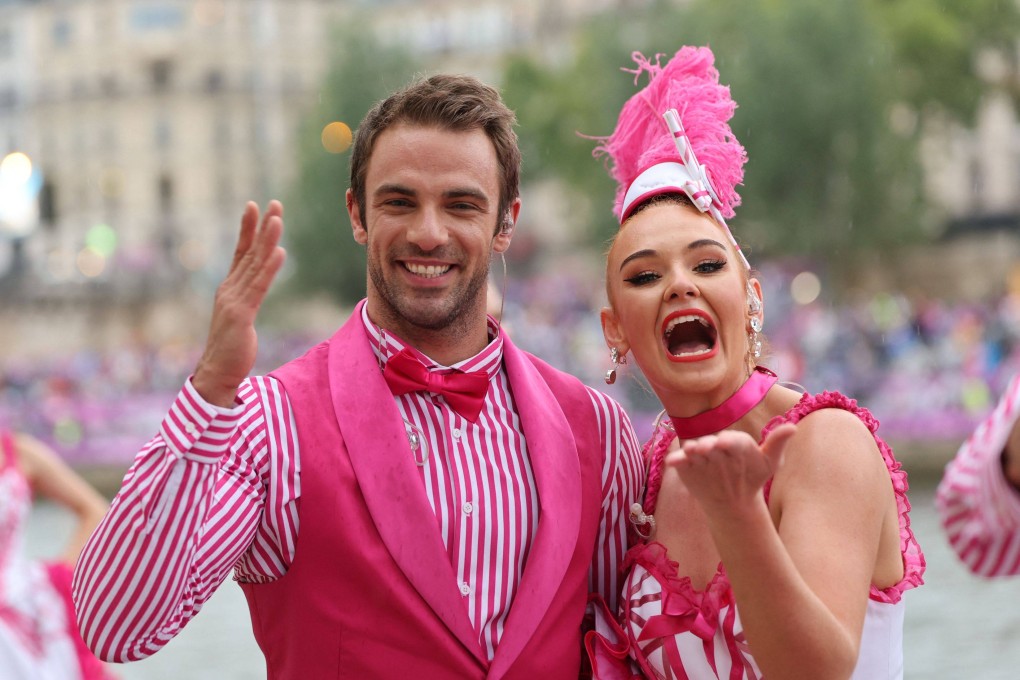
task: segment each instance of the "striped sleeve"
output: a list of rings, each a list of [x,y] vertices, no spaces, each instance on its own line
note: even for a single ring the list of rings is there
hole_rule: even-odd
[[[88,646],[103,660],[117,662],[135,661],[153,654],[174,637],[201,608],[233,568],[240,580],[266,581],[283,575],[293,556],[297,523],[295,500],[299,494],[297,447],[289,403],[281,385],[271,378],[251,378],[239,390],[240,405],[226,410],[204,402],[188,380],[164,420],[157,435],[138,453],[108,513],[85,546],[75,570],[73,592],[80,631]]]
[[[624,555],[629,547],[628,515],[631,504],[639,500],[644,481],[644,470],[639,445],[629,417],[618,403],[602,393],[589,388],[600,426],[604,457],[602,476],[602,515],[589,577],[589,591],[601,594],[611,611],[616,611],[621,587],[621,569]]]
[[[975,574],[988,577],[1020,574],[1020,493],[1007,482],[1002,468],[1001,456],[1012,429],[1020,414],[1020,374],[1013,379],[996,407],[964,443],[947,467],[936,493],[936,505],[950,545],[965,565]]]

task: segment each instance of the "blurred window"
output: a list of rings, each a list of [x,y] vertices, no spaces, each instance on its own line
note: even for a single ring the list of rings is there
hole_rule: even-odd
[[[175,195],[173,178],[169,174],[163,173],[158,179],[158,185],[159,205],[161,213],[165,214],[172,214],[174,209],[174,201]]]
[[[206,73],[205,80],[205,90],[209,93],[214,93],[222,91],[224,87],[225,78],[221,70],[217,69],[211,69]]]
[[[39,215],[40,221],[44,228],[51,232],[55,229],[57,220],[57,191],[55,185],[49,180],[45,180],[42,185],[39,195]]]
[[[13,36],[10,27],[6,26],[0,26],[0,59],[8,59],[12,57],[14,49],[13,42]]]
[[[72,98],[77,99],[86,97],[88,93],[88,86],[83,77],[76,77],[71,81],[70,93]]]
[[[64,47],[71,43],[72,31],[72,23],[65,17],[59,17],[54,20],[52,27],[52,38],[54,46],[59,47]]]
[[[971,205],[973,209],[978,210],[983,206],[984,202],[985,182],[984,168],[981,157],[975,157],[971,159],[969,169],[971,192]]]
[[[160,149],[167,149],[170,145],[173,137],[171,124],[167,119],[160,117],[155,121],[154,136],[155,146]]]
[[[113,152],[117,150],[118,146],[118,138],[116,130],[112,123],[107,120],[101,129],[99,137],[100,150],[106,152]]]
[[[100,90],[103,95],[109,97],[116,96],[119,92],[119,83],[116,75],[112,74],[106,74],[100,77]]]
[[[185,23],[184,8],[175,2],[161,2],[153,0],[136,0],[129,17],[129,24],[132,29],[138,31],[164,30],[182,27]]]
[[[13,87],[6,87],[4,88],[0,88],[0,111],[4,111],[12,109],[16,107],[18,99],[17,92]]]
[[[164,91],[170,88],[173,72],[173,63],[168,59],[158,59],[151,62],[149,66],[150,80],[155,91]]]
[[[232,138],[232,125],[229,116],[223,112],[215,117],[212,132],[212,146],[219,149],[227,149],[231,146]]]

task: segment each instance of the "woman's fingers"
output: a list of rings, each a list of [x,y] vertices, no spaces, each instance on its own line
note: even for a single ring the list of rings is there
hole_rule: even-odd
[[[773,473],[778,470],[782,462],[784,453],[786,446],[790,440],[797,431],[796,425],[789,423],[785,423],[772,430],[764,443],[762,447],[762,452],[770,464],[771,469]]]

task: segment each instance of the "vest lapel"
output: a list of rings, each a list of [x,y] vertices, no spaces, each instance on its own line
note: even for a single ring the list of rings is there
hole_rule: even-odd
[[[435,522],[435,515],[428,501],[412,455],[402,419],[366,337],[359,305],[351,318],[332,338],[329,350],[329,378],[331,395],[338,425],[367,507],[374,519],[377,530],[397,566],[450,630],[484,664],[485,656],[456,585],[456,578]]]
[[[578,540],[581,520],[581,474],[576,447],[569,422],[555,396],[529,359],[504,336],[504,361],[523,428],[540,498],[541,508],[537,534],[525,566],[524,572],[489,674],[489,678],[499,678],[511,667],[533,635],[557,593],[566,574]]]

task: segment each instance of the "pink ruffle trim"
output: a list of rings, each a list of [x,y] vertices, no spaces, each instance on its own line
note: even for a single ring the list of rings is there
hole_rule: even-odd
[[[712,595],[723,605],[730,601],[730,586],[722,562],[718,565],[715,574],[703,590],[699,590],[694,587],[689,576],[678,576],[678,562],[669,558],[666,547],[658,542],[652,541],[631,548],[625,556],[623,568],[624,572],[629,572],[635,564],[639,564],[654,576],[663,590],[682,595],[695,604],[700,604],[705,595]]]
[[[857,401],[835,391],[827,391],[815,395],[805,394],[798,403],[786,413],[772,419],[762,430],[762,442],[770,432],[783,423],[796,423],[809,414],[822,408],[836,408],[848,411],[858,417],[868,428],[875,440],[891,477],[897,505],[899,523],[900,547],[904,565],[904,577],[899,583],[884,589],[871,587],[870,598],[875,601],[893,604],[898,602],[905,591],[922,585],[926,563],[923,553],[910,526],[909,512],[911,507],[907,494],[909,487],[907,476],[888,445],[877,433],[879,422],[868,409],[857,405]],[[770,483],[766,488],[767,495]]]

